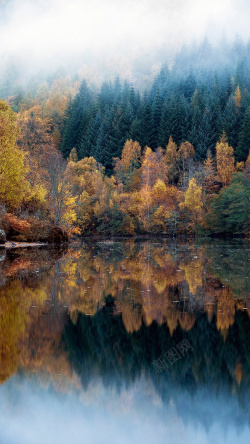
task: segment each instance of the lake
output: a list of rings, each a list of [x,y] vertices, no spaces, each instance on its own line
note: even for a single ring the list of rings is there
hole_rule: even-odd
[[[227,443],[248,444],[250,439],[250,314],[249,241],[239,239],[235,240],[180,241],[158,239],[147,241],[92,241],[60,248],[0,249],[0,444],[136,443],[201,444]]]

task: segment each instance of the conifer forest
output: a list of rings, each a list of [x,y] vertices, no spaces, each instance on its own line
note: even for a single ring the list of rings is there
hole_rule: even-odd
[[[162,61],[162,67],[149,84],[143,87],[117,77],[95,84],[91,80],[57,73],[39,84],[38,79],[22,88],[2,75],[0,114],[1,138],[1,176],[0,193],[3,228],[12,230],[12,237],[18,240],[43,240],[47,235],[47,225],[53,224],[61,226],[70,236],[155,234],[153,235],[245,235],[249,235],[250,115],[250,46],[238,40],[227,46],[227,52],[219,45],[213,47],[206,38],[200,45],[187,47],[183,46],[170,67]],[[218,67],[217,59],[223,59]]]

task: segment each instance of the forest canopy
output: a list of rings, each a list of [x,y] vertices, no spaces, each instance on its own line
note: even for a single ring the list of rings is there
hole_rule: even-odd
[[[71,234],[82,235],[92,233],[104,235],[164,234],[168,235],[201,233],[232,234],[249,234],[249,222],[250,76],[250,45],[235,41],[229,48],[219,68],[215,60],[219,56],[221,47],[213,48],[206,39],[201,45],[182,49],[171,67],[163,65],[151,85],[142,91],[132,84],[117,77],[97,87],[86,79],[59,76],[31,90],[2,89],[2,95],[12,91],[1,103],[1,184],[0,195],[3,215],[12,213],[32,225],[36,219],[61,226]],[[25,229],[16,236],[28,237]]]

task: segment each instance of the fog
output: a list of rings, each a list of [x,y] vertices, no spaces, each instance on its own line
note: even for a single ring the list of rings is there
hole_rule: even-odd
[[[185,389],[176,391],[176,396],[165,406],[154,391],[149,381],[138,381],[130,388],[121,388],[120,394],[110,388],[101,387],[100,382],[96,381],[85,391],[81,390],[68,394],[57,393],[52,388],[46,389],[33,382],[14,377],[0,388],[0,402],[1,406],[0,423],[0,438],[1,444],[46,444],[90,443],[125,443],[147,444],[151,443],[188,444],[194,443],[205,444],[215,443],[234,444],[247,444],[249,440],[249,425],[240,424],[240,413],[235,399],[228,402],[226,397],[217,394],[204,396],[201,389],[191,400],[185,393]],[[198,417],[204,417],[206,426],[201,425]]]
[[[55,69],[59,66],[67,67],[84,64],[98,64],[110,58],[109,63],[113,63],[114,58],[130,60],[139,56],[148,54],[152,57],[153,53],[163,48],[165,57],[171,59],[176,52],[184,42],[200,41],[207,35],[212,42],[225,38],[231,39],[238,33],[245,40],[249,38],[249,27],[248,20],[250,9],[250,4],[248,0],[141,0],[134,1],[130,0],[94,0],[90,2],[85,0],[11,0],[0,0],[0,37],[1,41],[0,54],[3,62],[12,61],[24,64],[27,72],[45,68]],[[159,60],[154,60],[149,63],[154,63]]]

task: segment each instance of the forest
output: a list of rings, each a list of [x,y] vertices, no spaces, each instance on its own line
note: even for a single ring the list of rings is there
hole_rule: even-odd
[[[168,235],[250,235],[250,191],[250,45],[237,40],[230,45],[213,47],[205,40],[199,45],[182,48],[171,66],[164,64],[149,86],[140,88],[117,76],[96,86],[90,80],[57,73],[41,83],[23,87],[2,77],[0,81],[0,177],[1,227],[9,239],[20,241],[46,240],[51,226],[60,227],[71,236],[86,236],[91,234],[99,236]]]

